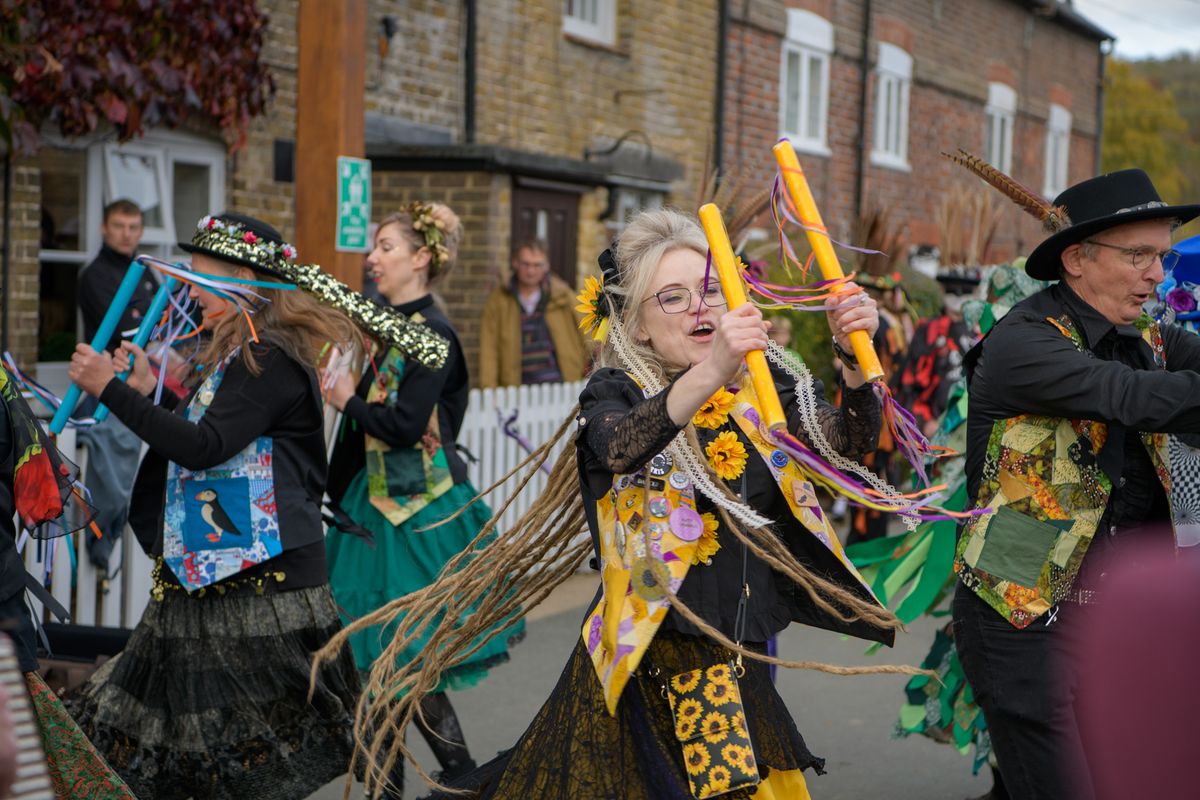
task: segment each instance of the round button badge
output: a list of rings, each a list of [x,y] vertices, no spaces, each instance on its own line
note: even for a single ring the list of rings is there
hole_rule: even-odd
[[[696,541],[703,534],[704,526],[701,516],[693,509],[686,507],[680,507],[672,513],[669,520],[672,532],[681,540],[689,542]]]
[[[770,457],[772,465],[778,469],[784,468],[787,464],[789,459],[786,453],[777,449],[772,452]]]
[[[654,497],[649,504],[649,511],[652,516],[658,518],[666,518],[671,512],[671,503],[664,497]]]
[[[669,478],[669,482],[672,487],[677,490],[682,491],[688,488],[692,484],[689,478],[684,472],[673,472]]]

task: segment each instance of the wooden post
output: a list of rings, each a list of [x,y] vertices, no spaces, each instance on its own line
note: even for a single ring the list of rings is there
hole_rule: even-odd
[[[295,168],[295,240],[301,263],[319,263],[324,269],[356,289],[361,288],[363,254],[341,253],[335,251],[337,212],[337,156],[364,156],[364,109],[367,0],[300,0],[298,20],[298,57]]]

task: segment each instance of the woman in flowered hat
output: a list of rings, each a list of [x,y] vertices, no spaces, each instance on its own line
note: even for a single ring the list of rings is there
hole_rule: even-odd
[[[848,364],[844,376],[849,387],[841,409],[824,402],[820,385],[799,372],[768,339],[762,313],[751,305],[728,311],[719,285],[706,279],[707,241],[695,219],[659,209],[632,218],[615,249],[601,255],[602,284],[592,278],[581,299],[586,325],[602,343],[600,364],[581,395],[579,411],[525,466],[532,472],[547,461],[559,439],[574,431],[573,443],[555,463],[548,485],[526,514],[460,570],[442,575],[435,584],[347,627],[349,636],[360,626],[402,620],[397,638],[410,636],[426,620],[440,647],[404,664],[376,663],[370,685],[406,688],[398,704],[375,698],[358,718],[359,731],[393,759],[409,753],[401,740],[388,741],[378,727],[385,719],[406,721],[442,673],[470,655],[477,637],[526,601],[533,605],[594,554],[601,564],[601,588],[582,622],[580,639],[547,702],[515,746],[456,783],[469,797],[571,800],[711,797],[802,800],[808,796],[803,770],[821,771],[825,762],[811,753],[769,676],[764,642],[794,621],[890,643],[898,624],[859,579],[822,514],[812,485],[789,458],[759,435],[756,396],[742,366],[746,352],[768,349],[790,430],[808,439],[810,429],[840,454],[860,455],[874,447],[880,424],[880,404],[860,373]],[[830,326],[843,349],[850,330],[872,332],[878,319],[872,302],[861,296],[831,313]],[[320,656],[334,656],[347,634],[333,640]],[[368,775],[368,789],[387,776],[377,766]],[[791,666],[848,671],[808,662],[779,662]]]
[[[84,391],[94,395],[149,446],[134,486],[129,521],[141,545],[156,559],[152,599],[123,652],[99,670],[71,702],[81,727],[141,798],[294,799],[304,797],[347,770],[351,749],[351,719],[360,684],[349,656],[324,665],[315,675],[310,699],[310,655],[342,627],[328,586],[321,507],[327,472],[322,403],[315,366],[326,343],[347,343],[356,336],[347,318],[295,286],[299,279],[311,284],[319,270],[292,264],[296,253],[271,226],[253,218],[231,213],[203,219],[191,242],[179,246],[192,254],[189,296],[198,303],[208,336],[197,354],[188,397],[177,401],[169,391],[158,406],[150,397],[156,384],[143,350],[126,341],[113,357],[79,344],[69,374]],[[113,376],[133,364],[126,384]]]
[[[462,230],[457,215],[446,205],[415,202],[381,220],[367,265],[380,296],[395,310],[450,340],[450,352],[442,368],[431,369],[386,346],[374,347],[369,365],[357,383],[347,374],[334,385],[328,400],[344,414],[331,461],[330,498],[359,529],[354,533],[331,529],[327,540],[330,578],[335,598],[349,621],[366,616],[393,600],[425,588],[474,541],[492,513],[483,502],[470,503],[478,493],[467,477],[466,462],[455,443],[466,413],[469,389],[467,364],[455,330],[431,292],[453,267]],[[444,691],[477,685],[491,667],[508,660],[508,644],[523,634],[523,622],[508,620],[481,634],[476,652],[446,672],[425,695],[416,724],[439,761],[444,779],[457,777],[474,767],[457,715]],[[365,674],[377,659],[407,663],[428,648],[432,629],[407,641],[391,641],[394,628],[361,630],[351,641],[356,664]],[[390,777],[391,789],[399,794],[403,778],[401,760]],[[368,694],[382,690],[368,684]]]

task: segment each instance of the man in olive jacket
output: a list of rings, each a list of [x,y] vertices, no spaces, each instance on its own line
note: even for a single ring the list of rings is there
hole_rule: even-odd
[[[578,380],[583,377],[590,356],[590,348],[578,325],[580,318],[574,310],[576,304],[575,293],[566,283],[549,272],[548,248],[544,241],[535,239],[520,243],[513,251],[511,280],[493,290],[486,303],[481,321],[479,387],[484,388],[513,385]]]

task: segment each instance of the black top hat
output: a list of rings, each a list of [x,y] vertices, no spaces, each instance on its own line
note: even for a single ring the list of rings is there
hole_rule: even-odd
[[[1068,247],[1104,230],[1124,224],[1147,220],[1177,218],[1184,223],[1200,215],[1200,204],[1171,206],[1161,200],[1148,175],[1142,169],[1127,169],[1092,178],[1070,187],[1056,197],[1052,204],[1064,207],[1071,222],[1070,226],[1052,235],[1040,244],[1028,258],[1024,269],[1031,277],[1041,280],[1058,280],[1061,276],[1061,253]]]
[[[221,214],[202,218],[190,243],[180,242],[179,247],[186,252],[203,254],[226,262],[248,267],[256,271],[290,282],[293,265],[289,262],[297,257],[296,248],[284,241],[276,229],[263,221],[241,214],[226,212]]]

